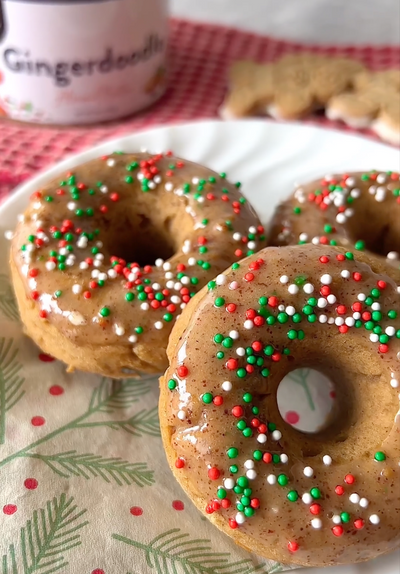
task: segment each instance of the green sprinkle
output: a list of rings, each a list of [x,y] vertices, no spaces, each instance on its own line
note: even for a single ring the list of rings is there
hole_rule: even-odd
[[[214,339],[213,337],[214,342],[218,344],[222,343],[222,342],[224,339],[223,335],[218,333],[219,334],[214,335]]]
[[[211,403],[213,399],[213,395],[210,393],[204,393],[201,398],[205,404],[209,404]]]
[[[216,307],[222,307],[225,303],[225,299],[221,297],[217,297],[214,303]]]
[[[111,313],[110,309],[107,307],[103,307],[99,312],[102,317],[108,317]]]
[[[365,242],[362,240],[357,240],[354,246],[356,250],[363,251],[365,248]]]
[[[244,513],[246,517],[252,517],[254,515],[255,511],[250,505],[249,507],[245,507],[244,512]]]
[[[240,368],[236,371],[236,375],[240,378],[244,378],[245,377],[247,373],[245,369],[244,368]]]
[[[136,328],[134,329],[137,334],[142,334],[144,330],[143,327],[139,326],[138,327],[134,327]]]
[[[289,481],[288,477],[284,474],[280,474],[279,476],[278,474],[277,480],[278,484],[282,486],[286,486],[287,485]]]
[[[302,211],[300,207],[294,207],[293,212],[293,213],[297,215],[301,214],[301,210]]]
[[[264,354],[268,356],[270,356],[274,353],[274,349],[272,345],[267,345],[264,349]]]
[[[397,318],[397,312],[394,310],[389,310],[388,312],[388,316],[390,319],[394,319]]]
[[[329,224],[325,224],[324,227],[324,232],[328,234],[333,232],[333,227]]]
[[[236,426],[239,430],[243,431],[247,426],[246,422],[244,421],[246,420],[242,420],[238,421],[238,422]]]
[[[55,290],[54,296],[57,298],[61,297],[62,293],[62,291],[61,290],[57,290],[56,292]]]
[[[217,359],[223,359],[225,355],[224,352],[220,351],[216,353],[216,355]]]
[[[228,458],[232,459],[237,457],[238,455],[238,449],[234,447],[232,447],[228,449],[227,454]]]
[[[244,476],[242,476],[237,479],[237,483],[240,487],[245,488],[248,486],[248,478]]]
[[[347,512],[342,512],[340,515],[341,521],[344,523],[348,523],[350,520],[350,514]]]
[[[375,461],[380,462],[382,462],[386,460],[386,456],[383,451],[379,451],[375,453],[374,457]]]
[[[168,382],[168,387],[170,390],[174,390],[176,388],[177,384],[175,380],[171,379]]]
[[[133,177],[131,176],[126,176],[125,178],[125,182],[129,184],[133,183]]]
[[[170,313],[166,313],[165,315],[164,313],[163,320],[166,322],[171,322],[173,318],[173,315]]]
[[[253,456],[254,460],[258,461],[262,460],[262,455],[263,457],[262,451],[258,450],[256,450],[253,452]]]
[[[225,499],[227,495],[227,493],[225,489],[221,488],[220,487],[217,491],[217,497],[220,499]]]
[[[347,252],[346,251],[345,256],[348,260],[353,260],[354,258],[354,257],[353,253],[349,252]]]
[[[299,496],[297,492],[298,491],[292,490],[288,492],[287,496],[288,500],[292,502],[296,502],[298,500]]]
[[[264,377],[268,377],[270,373],[270,370],[268,368],[264,368],[263,370],[262,368],[261,375]]]
[[[280,312],[277,317],[278,322],[282,324],[286,323],[288,321],[289,317],[286,312]]]
[[[292,330],[288,331],[287,335],[290,340],[293,340],[297,338],[297,331],[295,330]]]
[[[51,196],[46,196],[45,199],[46,202],[51,202],[53,201],[53,197]]]
[[[223,341],[222,343],[225,348],[231,348],[233,345],[233,339],[230,337],[226,337]]]
[[[251,428],[248,427],[243,430],[243,437],[244,435],[247,439],[248,438],[253,436],[253,432]]]
[[[245,403],[249,403],[251,402],[253,398],[251,394],[249,393],[245,393],[243,396],[243,400]]]
[[[229,469],[230,473],[235,474],[238,472],[238,466],[236,465],[231,465]]]
[[[315,487],[310,490],[310,492],[311,496],[315,499],[320,499],[321,495],[320,489]]]

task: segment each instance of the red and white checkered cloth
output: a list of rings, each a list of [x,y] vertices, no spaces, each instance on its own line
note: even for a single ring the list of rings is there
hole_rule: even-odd
[[[6,196],[17,184],[37,171],[59,160],[64,156],[107,139],[158,125],[185,122],[198,119],[216,117],[226,89],[227,70],[230,63],[238,59],[250,59],[261,62],[273,61],[284,54],[308,51],[320,54],[351,57],[359,60],[373,70],[400,67],[400,48],[384,46],[327,46],[307,45],[276,40],[238,30],[206,24],[193,23],[181,20],[172,20],[171,25],[170,50],[170,86],[163,98],[151,108],[130,118],[115,122],[91,127],[59,128],[33,126],[4,121],[0,126],[0,200]],[[350,130],[342,124],[329,121],[323,115],[310,118],[311,122],[341,129]]]

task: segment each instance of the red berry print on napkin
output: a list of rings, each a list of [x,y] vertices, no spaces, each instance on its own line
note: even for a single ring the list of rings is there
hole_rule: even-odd
[[[54,396],[58,396],[64,393],[64,388],[58,385],[54,385],[49,388],[49,393]]]
[[[6,504],[3,508],[3,513],[6,515],[10,515],[14,514],[17,510],[17,506],[13,504]]]
[[[172,506],[175,510],[180,511],[184,510],[184,503],[182,501],[178,500],[174,500],[172,503]]]
[[[45,362],[53,362],[55,359],[49,355],[48,355],[44,353],[40,353],[38,356],[40,361]]]
[[[285,419],[288,424],[293,425],[298,423],[300,419],[300,417],[298,413],[294,411],[288,411],[285,416]]]
[[[24,485],[26,489],[30,490],[34,490],[36,489],[38,485],[38,481],[34,478],[28,478],[24,481]]]
[[[134,506],[130,508],[130,513],[134,516],[141,516],[143,514],[143,510],[142,508],[137,506]]]
[[[97,568],[90,573],[92,574],[105,574],[105,571],[103,569],[99,569]]]
[[[34,416],[31,420],[31,424],[34,426],[42,426],[44,425],[46,421],[45,421],[44,417],[40,416]]]

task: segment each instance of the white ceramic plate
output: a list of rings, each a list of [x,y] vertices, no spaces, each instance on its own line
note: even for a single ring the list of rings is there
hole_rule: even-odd
[[[297,124],[283,124],[254,120],[255,121],[226,122],[206,121],[178,126],[164,127],[123,137],[106,143],[73,156],[45,171],[18,188],[0,207],[0,250],[5,249],[4,231],[13,226],[17,216],[25,207],[28,196],[50,178],[85,161],[116,150],[131,151],[146,148],[154,152],[172,149],[176,155],[205,164],[218,171],[226,171],[231,179],[242,181],[244,194],[250,199],[264,223],[268,222],[277,203],[292,191],[294,183],[301,183],[327,173],[373,169],[384,170],[399,170],[400,162],[398,150],[376,142],[335,131]],[[400,570],[400,551],[366,564],[340,567],[329,569],[329,574],[398,574]],[[328,569],[314,569],[312,574],[321,574]]]

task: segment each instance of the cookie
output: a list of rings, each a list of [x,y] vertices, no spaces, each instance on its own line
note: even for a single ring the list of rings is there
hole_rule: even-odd
[[[326,114],[329,119],[344,121],[347,125],[357,128],[370,128],[383,139],[395,145],[400,145],[400,70],[388,70],[381,72],[375,72],[365,71],[357,74],[354,80],[352,89],[331,98],[326,109]]]
[[[231,66],[229,74],[229,89],[220,111],[223,118],[227,119],[247,116],[259,113],[265,113],[277,118],[288,120],[300,118],[317,109],[325,107],[328,100],[349,88],[355,75],[365,68],[358,62],[342,58],[332,58],[310,54],[286,55],[275,63],[265,64],[257,64],[253,62],[243,61],[236,62]]]

